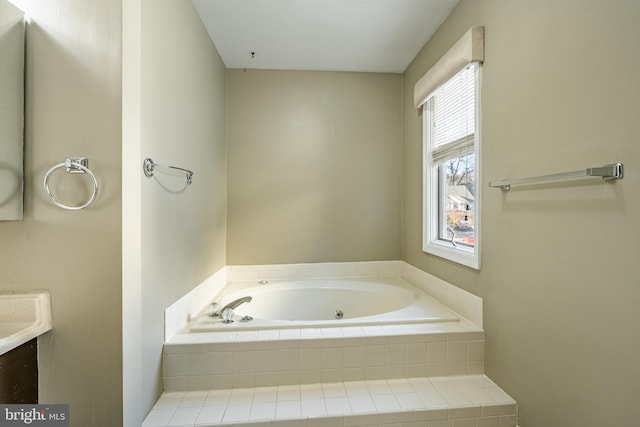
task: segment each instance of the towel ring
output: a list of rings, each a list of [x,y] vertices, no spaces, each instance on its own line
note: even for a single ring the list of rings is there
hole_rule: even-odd
[[[70,210],[80,210],[86,208],[94,202],[97,196],[98,190],[98,183],[96,177],[88,167],[88,159],[84,157],[74,157],[65,159],[65,161],[56,165],[49,169],[44,178],[44,190],[49,199],[57,206],[63,209]],[[65,166],[68,173],[85,173],[89,175],[93,182],[93,193],[87,202],[79,206],[69,206],[60,202],[54,197],[49,188],[49,181],[54,171]]]

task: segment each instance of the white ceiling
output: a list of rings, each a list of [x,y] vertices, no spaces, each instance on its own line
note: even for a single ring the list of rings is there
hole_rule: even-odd
[[[244,68],[384,72],[403,72],[418,52],[456,5],[459,0],[192,0],[223,61],[228,68]]]

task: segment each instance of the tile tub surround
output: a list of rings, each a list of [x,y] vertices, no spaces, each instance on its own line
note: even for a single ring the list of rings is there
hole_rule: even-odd
[[[167,310],[167,338],[163,353],[165,391],[142,425],[147,427],[170,426],[324,427],[373,426],[404,427],[517,427],[517,403],[484,375],[484,332],[482,328],[482,299],[400,261],[308,264],[263,266],[227,266],[191,295],[187,295]],[[240,280],[291,280],[323,277],[332,278],[401,277],[461,315],[460,321],[423,324],[248,330],[185,333],[187,321],[201,310],[206,287],[219,289],[222,283]]]
[[[484,333],[468,321],[418,325],[396,325],[381,327],[364,327],[276,330],[204,333],[179,335],[164,347],[164,391],[184,391],[324,382],[454,375],[482,374],[484,366]]]
[[[188,426],[314,427],[382,426],[410,427],[515,427],[517,422],[517,407],[515,401],[484,375],[471,376],[416,378],[322,383],[184,392],[165,392],[158,401],[143,423],[143,427]]]
[[[482,328],[482,299],[453,285],[439,279],[402,261],[387,261],[320,263],[240,266],[225,266],[193,289],[165,310],[165,341],[169,341],[184,328],[191,319],[204,311],[226,284],[233,281],[258,280],[288,280],[318,278],[360,278],[401,277],[465,318]]]

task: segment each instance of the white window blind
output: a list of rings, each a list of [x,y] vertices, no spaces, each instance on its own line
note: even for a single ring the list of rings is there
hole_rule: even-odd
[[[475,128],[475,68],[478,64],[470,64],[435,91],[427,102],[427,107],[432,109],[432,158],[434,164],[460,157],[473,153]]]

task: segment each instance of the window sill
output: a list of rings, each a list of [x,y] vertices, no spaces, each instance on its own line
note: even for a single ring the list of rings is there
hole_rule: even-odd
[[[464,247],[460,245],[454,247],[448,242],[439,242],[431,242],[424,245],[423,250],[425,252],[474,269],[480,270],[480,257],[476,250],[473,248]]]

